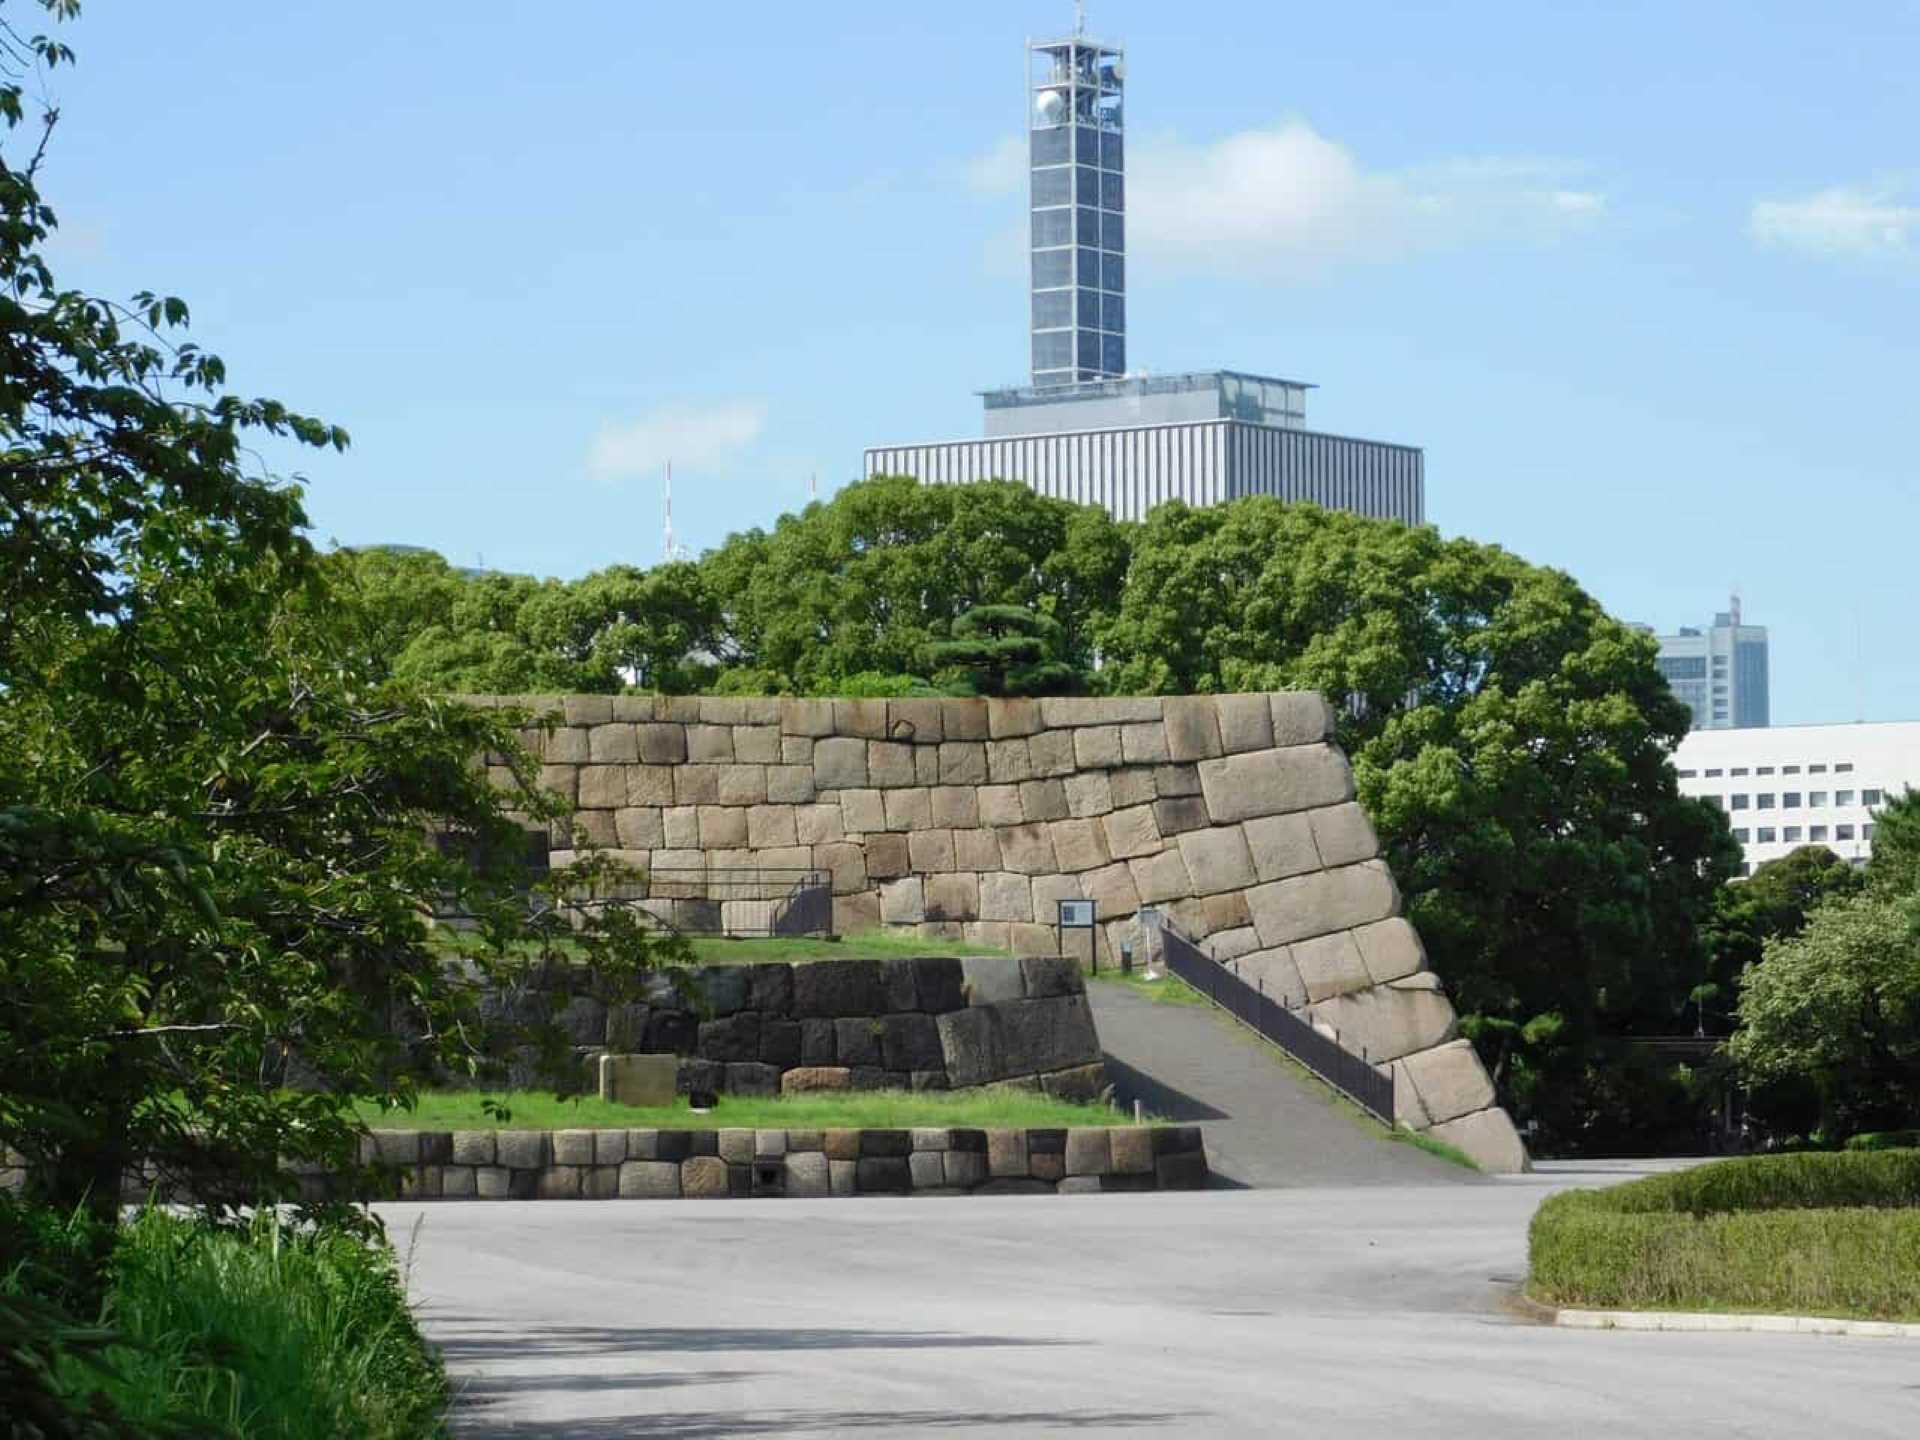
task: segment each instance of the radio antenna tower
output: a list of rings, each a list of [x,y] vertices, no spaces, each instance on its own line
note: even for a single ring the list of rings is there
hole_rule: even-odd
[[[663,544],[663,560],[668,563],[690,558],[690,552],[683,546],[677,544],[674,536],[672,506],[672,481],[671,460],[665,462],[665,510]]]

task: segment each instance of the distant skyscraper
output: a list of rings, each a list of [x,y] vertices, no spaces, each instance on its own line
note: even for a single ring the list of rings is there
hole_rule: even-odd
[[[1769,642],[1766,627],[1742,624],[1739,595],[1731,596],[1730,611],[1717,613],[1711,628],[1682,627],[1676,634],[1659,635],[1658,666],[1676,695],[1692,710],[1694,730],[1768,727],[1769,723]]]
[[[1123,50],[1094,42],[1077,31],[1071,38],[1033,43],[1029,46],[1030,115],[1031,377],[1036,388],[1121,377],[1126,373],[1124,223]]]

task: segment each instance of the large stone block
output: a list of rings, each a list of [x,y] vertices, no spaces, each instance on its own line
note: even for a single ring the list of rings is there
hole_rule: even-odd
[[[1159,799],[1155,802],[1153,808],[1157,826],[1163,837],[1171,837],[1209,828],[1212,823],[1203,798],[1195,795]]]
[[[988,774],[985,743],[978,741],[961,741],[949,740],[940,745],[938,751],[939,780],[941,784],[953,786],[976,786],[987,782]]]
[[[710,805],[718,803],[719,783],[719,767],[706,765],[681,765],[672,768],[675,803],[680,805],[701,804]]]
[[[904,833],[869,834],[865,843],[866,863],[870,879],[875,880],[891,879],[907,875],[912,868],[908,838]]]
[[[891,738],[923,745],[940,742],[944,736],[943,711],[940,699],[901,698],[888,701],[888,733]]]
[[[1032,735],[1043,728],[1038,700],[1025,698],[989,699],[987,709],[990,736],[994,739]]]
[[[664,807],[675,803],[674,772],[673,767],[659,766],[623,766],[626,786],[626,804],[630,806]]]
[[[1242,826],[1258,880],[1265,882],[1306,873],[1321,868],[1308,816],[1305,812],[1259,818],[1248,821]]]
[[[925,830],[931,825],[930,791],[923,787],[913,787],[883,791],[886,828],[891,831],[906,832]]]
[[[799,1017],[837,1017],[868,1016],[883,1012],[885,999],[879,961],[851,959],[818,961],[794,968],[794,1014]]]
[[[620,1166],[620,1199],[625,1200],[678,1200],[680,1196],[680,1172],[683,1168],[670,1160],[629,1160]]]
[[[576,803],[581,810],[615,810],[625,807],[628,801],[625,769],[615,765],[588,765],[580,768]]]
[[[1293,960],[1306,987],[1309,1001],[1318,1001],[1368,987],[1372,982],[1351,931],[1342,930],[1296,942],[1290,948]]]
[[[1335,733],[1335,715],[1329,703],[1319,694],[1312,692],[1290,692],[1270,696],[1275,745],[1282,747],[1316,744],[1331,740]]]
[[[1001,1078],[1003,1074],[996,1042],[997,1031],[991,1010],[982,1007],[950,1011],[936,1017],[943,1058],[943,1067],[955,1087],[979,1085]]]
[[[834,1021],[836,1054],[841,1065],[849,1067],[861,1066],[877,1067],[881,1064],[880,1033],[877,1020],[870,1017],[847,1017]]]
[[[932,874],[926,878],[925,903],[926,919],[936,921],[965,921],[979,918],[979,876],[967,873]]]
[[[1103,827],[1095,819],[1063,819],[1053,822],[1050,831],[1057,866],[1062,871],[1072,873],[1098,868],[1111,862]]]
[[[980,918],[984,920],[1029,922],[1033,920],[1030,880],[1024,875],[1001,873],[989,873],[980,875]]]
[[[1312,747],[1303,746],[1207,760],[1199,764],[1200,779],[1209,811],[1216,823],[1222,824],[1343,803],[1353,798],[1352,777],[1345,756],[1330,746]]]
[[[1202,947],[1212,958],[1223,964],[1261,949],[1257,931],[1248,923],[1241,927],[1223,930],[1208,936]]]
[[[1268,694],[1235,694],[1219,696],[1215,699],[1223,748],[1229,754],[1266,750],[1274,745],[1271,698]]]
[[[777,726],[736,726],[732,732],[735,759],[740,762],[772,765],[783,763],[781,736]]]
[[[566,763],[581,764],[592,759],[590,731],[584,728],[561,727],[544,736],[539,731],[523,732],[534,754],[549,763],[560,764]]]
[[[1487,1171],[1494,1173],[1520,1173],[1529,1168],[1524,1145],[1504,1109],[1492,1108],[1483,1110],[1435,1125],[1428,1133],[1464,1151]]]
[[[1243,892],[1233,891],[1205,897],[1201,905],[1203,918],[1201,932],[1206,935],[1251,926],[1251,916]]]
[[[1042,699],[1040,703],[1044,723],[1049,727],[1091,726],[1156,721],[1161,718],[1163,702],[1158,697],[1055,697]]]
[[[790,805],[755,805],[746,811],[748,845],[754,849],[799,845],[794,808]]]
[[[785,1154],[784,1158],[785,1178],[784,1194],[790,1198],[807,1198],[826,1197],[830,1192],[830,1178],[829,1161],[824,1153],[816,1151]]]
[[[783,699],[780,705],[780,729],[784,735],[811,737],[827,736],[834,733],[833,709],[831,700],[811,699]]]
[[[837,895],[847,895],[866,891],[869,883],[865,847],[853,842],[842,841],[813,847],[814,865],[829,872],[833,891]]]
[[[748,812],[744,808],[716,805],[699,806],[699,829],[701,846],[705,851],[744,847],[748,844]]]
[[[1298,1009],[1307,1004],[1307,993],[1304,981],[1288,947],[1282,946],[1243,954],[1232,962],[1232,967],[1241,978],[1287,1008]]]
[[[967,830],[963,829],[954,831],[955,859],[956,868],[963,871],[982,872],[1000,870],[1004,863],[997,834],[991,830],[977,829]]]
[[[587,695],[566,696],[561,702],[561,710],[567,725],[586,727],[605,725],[613,721],[613,706],[611,697]]]
[[[999,1128],[987,1130],[987,1162],[989,1175],[993,1177],[1025,1179],[1030,1176],[1026,1134],[1022,1129]]]
[[[1144,1126],[1126,1126],[1112,1128],[1108,1133],[1111,1158],[1111,1173],[1119,1175],[1150,1175],[1154,1173],[1153,1130]]]
[[[1342,1045],[1377,1065],[1452,1040],[1457,1028],[1455,1013],[1445,996],[1433,991],[1406,991],[1387,986],[1377,986],[1315,1003],[1308,1012],[1313,1020],[1330,1025]]]
[[[1071,957],[1055,954],[1046,956],[1031,956],[1020,959],[1020,967],[1026,997],[1032,999],[1050,998],[1085,994],[1085,987],[1078,961]]]
[[[1128,765],[1149,765],[1167,763],[1170,759],[1166,729],[1162,723],[1124,724],[1121,729],[1123,762]]]
[[[995,1026],[997,1055],[1006,1075],[1017,1076],[1055,1072],[1100,1061],[1102,1052],[1085,995],[1070,995],[1051,998],[1006,1002],[989,1007]]]
[[[1044,824],[1023,824],[1000,828],[998,834],[1003,864],[1007,870],[1029,876],[1055,872],[1058,868],[1049,831]]]
[[[1022,738],[988,741],[987,750],[989,780],[996,784],[1016,784],[1034,777],[1028,741]]]
[[[662,810],[654,807],[626,807],[615,812],[616,835],[622,848],[637,851],[648,851],[665,847],[666,841]]]
[[[1238,826],[1185,832],[1178,837],[1178,848],[1192,882],[1193,894],[1203,896],[1249,887],[1257,881],[1247,842]]]
[[[645,763],[660,765],[678,765],[688,761],[686,727],[679,724],[651,723],[636,726],[640,756]]]
[[[1402,917],[1392,917],[1356,928],[1353,934],[1370,978],[1374,983],[1386,983],[1412,975],[1426,969],[1426,956],[1418,935],[1409,921]]]
[[[935,1019],[925,1014],[896,1014],[886,1016],[881,1022],[881,1052],[885,1067],[892,1071],[921,1071],[941,1069],[944,1065],[943,1047]]]
[[[1020,787],[1023,816],[1028,823],[1047,822],[1066,818],[1068,812],[1064,785],[1056,779],[1025,781]]]
[[[1403,1078],[1416,1093],[1429,1123],[1442,1123],[1490,1107],[1496,1102],[1493,1086],[1471,1043],[1463,1039],[1408,1055],[1396,1063],[1396,1088]]]
[[[1116,768],[1124,763],[1120,730],[1117,725],[1103,725],[1071,731],[1077,767],[1087,770]]]
[[[816,788],[822,790],[867,788],[869,784],[866,741],[839,734],[819,741],[815,745],[813,761]]]
[[[1349,929],[1390,917],[1398,907],[1398,894],[1383,864],[1375,861],[1336,870],[1313,872],[1257,886],[1247,892],[1249,907],[1264,944],[1284,944],[1341,929]]]
[[[732,729],[724,726],[700,724],[687,727],[687,754],[689,761],[697,763],[732,763],[735,759]]]
[[[920,957],[898,963],[911,966],[919,1008],[925,1012],[937,1014],[961,1008],[966,1004],[964,991],[965,975],[962,963],[957,956]]]
[[[844,840],[846,833],[841,806],[833,803],[814,803],[797,806],[794,813],[796,844],[815,846]]]
[[[887,741],[869,741],[867,749],[867,763],[868,783],[874,787],[884,789],[915,785],[914,747],[910,744]]]
[[[697,851],[699,847],[698,822],[698,807],[693,805],[667,807],[662,812],[666,848],[670,850]]]
[[[1109,788],[1113,809],[1124,810],[1152,802],[1158,798],[1153,769],[1136,766],[1108,773]]]
[[[945,740],[986,740],[990,733],[987,703],[984,699],[970,699],[956,698],[942,700],[941,705],[943,731]]]
[[[868,788],[852,788],[838,792],[844,832],[854,835],[882,832],[888,828],[883,794],[879,790]]]
[[[700,1058],[723,1062],[758,1060],[760,1044],[760,1016],[754,1012],[743,1012],[720,1019],[703,1022],[699,1025],[696,1052]]]
[[[482,1166],[494,1164],[495,1154],[495,1132],[490,1130],[478,1131],[452,1131],[451,1150],[451,1162],[463,1166]]]
[[[808,1065],[794,1067],[785,1071],[781,1078],[781,1092],[791,1094],[846,1091],[851,1088],[851,1069],[845,1066]]]
[[[1024,823],[1025,816],[1018,785],[987,785],[978,790],[978,807],[981,824],[985,826],[1006,826]]]
[[[1072,817],[1085,819],[1102,817],[1113,809],[1110,783],[1106,774],[1097,771],[1076,774],[1065,779],[1063,783],[1069,813]]]
[[[1108,920],[1130,915],[1139,909],[1141,902],[1130,868],[1124,861],[1082,874],[1081,880],[1087,898],[1094,901],[1098,918]]]
[[[1379,852],[1378,841],[1370,821],[1357,803],[1341,805],[1309,812],[1309,818],[1322,865],[1331,868],[1375,858]]]
[[[1076,1127],[1068,1130],[1066,1138],[1065,1160],[1066,1174],[1071,1177],[1100,1176],[1110,1172],[1112,1163],[1108,1130],[1100,1128]]]
[[[1103,817],[1102,821],[1109,853],[1117,860],[1153,854],[1161,848],[1162,842],[1152,804],[1143,804],[1127,809],[1117,810]]]
[[[1065,730],[1039,732],[1029,738],[1029,754],[1034,775],[1040,778],[1066,776],[1076,769],[1074,732]]]
[[[728,1166],[727,1162],[715,1155],[690,1156],[677,1164],[680,1192],[683,1198],[708,1199],[727,1198],[730,1192]]]
[[[634,725],[611,723],[591,728],[587,733],[589,738],[589,757],[595,764],[622,764],[639,762],[640,756],[637,734]]]
[[[551,1141],[554,1165],[567,1166],[592,1165],[595,1161],[595,1131],[588,1129],[566,1129],[552,1132]]]
[[[881,884],[881,915],[884,924],[917,924],[926,919],[923,880],[919,875],[909,875]]]
[[[1164,719],[1169,757],[1176,762],[1189,762],[1221,756],[1223,752],[1215,702],[1212,696],[1168,697],[1164,702]]]
[[[866,739],[886,739],[888,723],[887,701],[883,699],[864,699],[842,700],[833,700],[834,726],[836,734],[845,737],[860,737]]]
[[[1002,956],[968,956],[961,959],[967,1003],[974,1006],[991,1005],[1025,998],[1026,990],[1020,961]]]
[[[1193,883],[1180,851],[1175,849],[1128,862],[1138,895],[1143,903],[1158,904],[1189,897],[1193,894]]]
[[[549,1163],[548,1132],[535,1130],[501,1130],[495,1133],[496,1163],[500,1166],[517,1170],[536,1170]]]
[[[765,765],[730,764],[718,766],[717,799],[722,805],[743,806],[764,804],[767,799]]]
[[[812,802],[817,798],[812,767],[808,764],[768,764],[765,770],[766,795],[769,802],[783,804],[799,804]]]
[[[879,896],[870,891],[862,894],[836,895],[833,902],[833,921],[835,933],[842,935],[860,934],[877,928],[880,923]]]
[[[976,827],[979,822],[978,792],[973,786],[950,785],[943,784],[929,791],[929,807],[933,826],[951,829]]]

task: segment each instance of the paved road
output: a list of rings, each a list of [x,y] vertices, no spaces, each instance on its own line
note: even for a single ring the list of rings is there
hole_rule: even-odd
[[[383,1207],[394,1237],[411,1255],[411,1284],[462,1393],[456,1433],[473,1437],[696,1437],[944,1434],[1373,1437],[1887,1437],[1920,1435],[1920,1347],[1907,1342],[1788,1336],[1606,1334],[1555,1330],[1516,1321],[1501,1300],[1523,1267],[1525,1220],[1555,1184],[1607,1182],[1613,1173],[1555,1173],[1459,1186],[1403,1184],[1154,1195],[976,1199],[395,1205]]]
[[[1306,1080],[1277,1050],[1214,1008],[1156,1003],[1121,985],[1094,982],[1088,990],[1112,1081],[1123,1104],[1137,1098],[1162,1117],[1204,1125],[1211,1168],[1230,1183],[1262,1187],[1360,1185],[1380,1183],[1450,1185],[1481,1183],[1476,1175],[1407,1144],[1383,1144],[1350,1109],[1334,1102],[1323,1088]]]

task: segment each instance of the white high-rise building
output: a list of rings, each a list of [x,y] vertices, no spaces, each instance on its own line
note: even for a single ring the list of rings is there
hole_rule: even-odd
[[[1769,647],[1766,627],[1742,624],[1739,595],[1732,596],[1729,611],[1717,613],[1710,628],[1682,627],[1677,633],[1659,635],[1658,666],[1676,695],[1692,710],[1694,730],[1761,727],[1769,725]]]
[[[1684,738],[1674,755],[1681,793],[1709,800],[1726,811],[1736,840],[1742,845],[1748,871],[1806,844],[1822,844],[1853,864],[1863,863],[1871,853],[1876,811],[1888,800],[1920,785],[1920,721],[1698,730]]]

